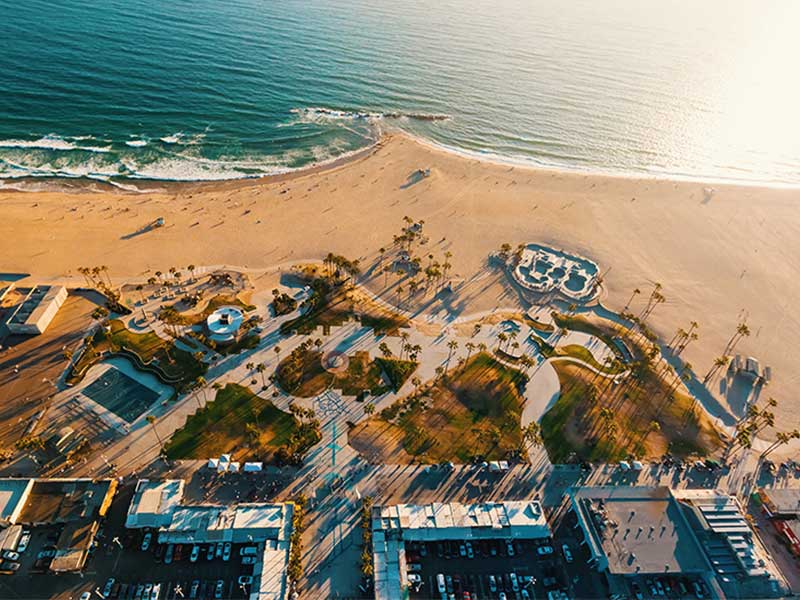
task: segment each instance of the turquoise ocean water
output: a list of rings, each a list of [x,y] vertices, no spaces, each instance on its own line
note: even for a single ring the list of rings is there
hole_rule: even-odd
[[[330,159],[372,143],[383,126],[396,126],[455,150],[540,165],[609,172],[791,184],[800,184],[800,89],[795,65],[800,53],[800,3],[790,0],[745,1],[537,0],[192,0],[0,0],[0,179],[6,187],[29,177],[97,178],[125,186],[133,179],[211,180],[258,176]]]

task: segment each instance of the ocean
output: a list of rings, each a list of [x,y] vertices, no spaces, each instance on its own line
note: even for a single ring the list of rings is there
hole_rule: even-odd
[[[218,180],[278,173],[329,160],[372,144],[386,127],[398,127],[456,152],[550,167],[640,175],[800,185],[800,89],[795,64],[800,54],[800,3],[790,0],[749,1],[533,0],[27,0],[0,2],[0,186],[43,178],[90,178],[125,187],[135,180]]]

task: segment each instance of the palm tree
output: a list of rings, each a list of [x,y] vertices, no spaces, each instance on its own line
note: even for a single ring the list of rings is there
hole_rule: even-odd
[[[507,339],[507,335],[503,332],[502,332],[497,335],[499,341],[498,348],[499,351],[502,347],[502,345]]]
[[[191,264],[187,266],[187,270],[191,273],[190,274],[192,281],[195,281],[194,272],[196,269],[195,265],[193,264]]]
[[[259,363],[256,367],[256,371],[260,374],[262,382],[262,389],[266,389],[266,384],[264,378],[264,372],[266,371],[266,367],[263,363]]]
[[[205,401],[207,404],[207,398],[206,394],[205,389],[207,382],[205,378],[200,375],[196,380],[196,384],[198,389],[202,392]],[[199,399],[196,394],[195,397],[198,404],[198,408],[203,409],[200,403]]]
[[[447,346],[449,350],[447,362],[449,366],[449,364],[453,353],[458,347],[458,342],[455,340],[450,340],[447,345]]]
[[[466,342],[465,346],[468,352],[466,359],[469,360],[471,353],[475,350],[476,346],[476,344],[472,342]]]
[[[639,288],[635,288],[632,293],[630,298],[628,300],[624,307],[622,312],[625,313],[627,312],[629,307],[635,296],[641,293],[640,289]]]
[[[417,376],[413,376],[411,380],[413,387],[414,385],[415,393],[418,394],[419,392],[419,387],[422,383],[421,379]]]
[[[153,431],[157,438],[160,448],[161,455],[164,453],[164,446],[162,440],[159,435],[155,425],[156,421],[157,420],[155,416],[151,414],[146,417],[147,422],[151,424]]]
[[[488,348],[486,344],[482,342],[478,344],[478,349],[480,353],[486,352]]]
[[[531,421],[523,430],[523,440],[528,446],[541,447],[543,443],[540,424],[535,421]]]
[[[363,408],[365,414],[370,415],[372,415],[375,411],[375,404],[371,402],[370,402],[366,404],[365,404]]]
[[[163,274],[162,272],[157,270],[156,272],[155,270],[155,275],[158,280],[159,284],[161,284],[161,279]]]

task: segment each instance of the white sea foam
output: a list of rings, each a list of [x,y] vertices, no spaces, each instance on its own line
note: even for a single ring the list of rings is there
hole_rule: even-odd
[[[377,112],[342,110],[325,107],[307,107],[305,108],[293,108],[290,112],[298,115],[302,118],[313,120],[321,119],[336,120],[365,120],[406,119],[426,121],[440,121],[450,119],[450,116],[445,114],[401,112],[390,111],[386,112]]]
[[[57,136],[46,136],[36,140],[19,140],[15,139],[7,140],[0,140],[0,148],[35,149],[62,151],[72,151],[77,150],[98,153],[103,153],[111,151],[111,147],[85,146],[78,145],[73,142]],[[81,138],[72,138],[75,139],[90,139],[92,136],[85,136]]]
[[[144,140],[129,140],[125,142],[125,144],[130,147],[143,147],[148,145],[148,141]]]

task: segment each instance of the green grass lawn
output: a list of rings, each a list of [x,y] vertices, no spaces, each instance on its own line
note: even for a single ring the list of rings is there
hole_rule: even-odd
[[[410,398],[382,412],[378,418],[390,420],[403,431],[402,446],[412,456],[434,462],[450,460],[465,463],[480,455],[487,460],[503,459],[522,446],[520,418],[524,401],[521,392],[527,379],[521,372],[505,365],[485,353],[480,353],[436,383],[420,398]]]
[[[401,388],[417,368],[418,363],[412,361],[402,360],[391,358],[376,358],[375,363],[386,375],[393,390],[396,392]]]
[[[357,395],[366,389],[375,397],[385,392],[388,388],[384,385],[381,368],[376,360],[371,360],[367,351],[360,351],[350,357],[347,372],[337,376],[333,386],[342,390],[344,395]]]
[[[287,393],[299,397],[311,397],[317,395],[328,388],[333,383],[334,375],[326,370],[322,365],[322,353],[314,349],[309,342],[297,347],[286,357],[280,362],[276,369],[277,384]]]
[[[165,448],[168,459],[200,459],[218,456],[223,453],[233,453],[236,460],[269,460],[280,447],[289,443],[291,437],[300,427],[295,417],[276,408],[271,401],[253,394],[249,388],[234,384],[229,384],[218,391],[214,400],[188,418],[183,428],[175,432]]]
[[[557,348],[557,355],[562,356],[567,356],[581,360],[598,370],[604,373],[615,374],[623,372],[624,368],[616,359],[609,365],[602,364],[597,361],[591,351],[579,344],[572,344]]]

